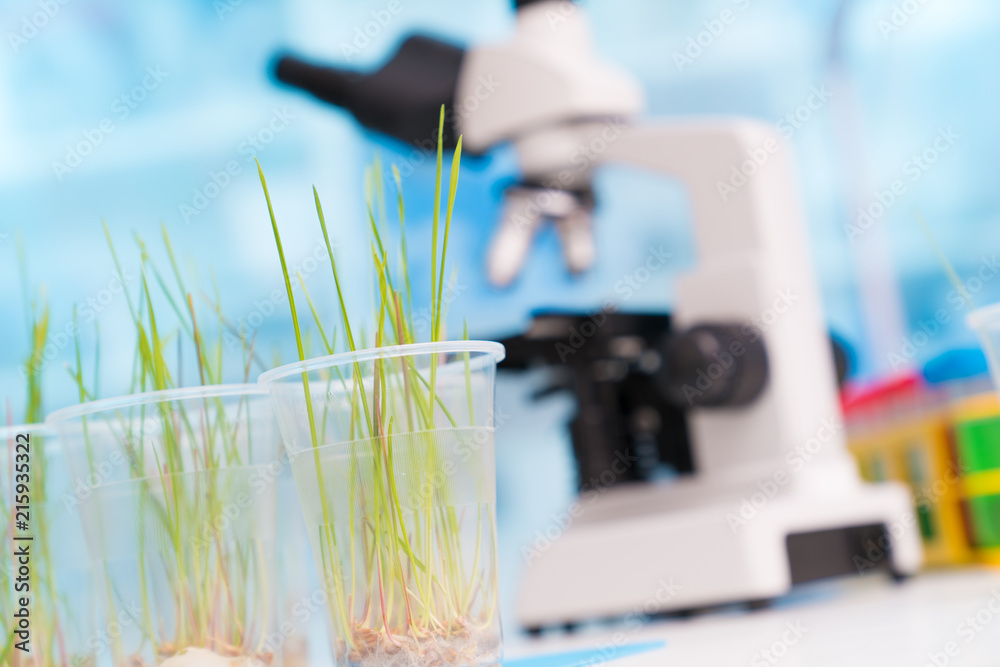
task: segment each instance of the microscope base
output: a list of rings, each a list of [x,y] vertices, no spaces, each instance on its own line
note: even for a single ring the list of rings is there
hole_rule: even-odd
[[[773,599],[788,593],[794,584],[831,576],[886,571],[897,579],[917,572],[922,560],[919,530],[908,490],[894,483],[852,485],[835,493],[810,491],[801,487],[768,497],[764,494],[735,494],[736,500],[706,502],[698,480],[685,480],[665,486],[641,485],[612,489],[589,501],[583,496],[573,524],[547,547],[532,551],[520,586],[517,614],[519,622],[526,628],[561,626],[585,620],[657,614]]]

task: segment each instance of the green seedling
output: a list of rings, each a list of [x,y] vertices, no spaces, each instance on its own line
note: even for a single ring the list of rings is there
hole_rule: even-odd
[[[452,456],[455,439],[474,429],[475,419],[469,356],[464,355],[464,382],[469,418],[449,410],[439,394],[443,361],[431,354],[422,367],[415,357],[399,354],[300,374],[311,447],[292,455],[297,485],[304,503],[318,502],[319,525],[311,527],[315,557],[326,589],[338,661],[353,665],[475,665],[499,648],[492,514],[476,503],[458,506]],[[367,173],[368,213],[376,293],[371,326],[374,348],[415,343],[415,327],[401,179],[395,166],[391,171],[398,193],[399,238],[397,247],[386,225],[380,163]],[[443,137],[444,108],[439,120],[433,217],[430,244],[430,343],[444,340],[447,302],[444,287],[461,152],[461,137],[453,155],[442,221]],[[346,288],[333,248],[318,191],[312,188],[317,217],[328,252],[344,341],[349,352],[359,351],[357,331],[348,314]],[[257,164],[286,287],[300,362],[306,360],[303,335],[274,209],[263,171]],[[324,325],[303,282],[299,281],[321,340],[332,327]],[[339,432],[349,434],[346,442],[327,442],[329,426],[340,418]],[[334,411],[316,396],[335,396],[347,407]]]

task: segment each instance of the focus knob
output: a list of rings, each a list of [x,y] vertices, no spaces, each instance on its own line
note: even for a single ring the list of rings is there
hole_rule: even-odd
[[[678,407],[685,409],[693,407],[731,407],[747,405],[756,399],[764,389],[768,375],[767,353],[760,332],[747,326],[721,325],[701,325],[668,339],[664,346],[661,385],[670,401]]]

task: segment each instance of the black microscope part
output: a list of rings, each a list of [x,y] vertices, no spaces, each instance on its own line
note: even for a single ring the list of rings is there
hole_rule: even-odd
[[[569,424],[580,489],[604,488],[622,483],[649,481],[665,463],[678,473],[691,473],[693,466],[684,413],[665,396],[656,377],[661,365],[659,346],[670,330],[670,317],[664,314],[574,313],[552,311],[536,313],[526,333],[503,340],[508,355],[500,365],[501,370],[549,369],[550,383],[536,394],[538,398],[565,391],[576,397],[577,409]]]
[[[429,151],[435,149],[441,104],[445,105],[446,115],[443,142],[446,147],[453,148],[457,141],[458,131],[454,109],[456,92],[465,52],[461,47],[423,35],[413,35],[406,39],[392,57],[380,68],[368,74],[336,67],[314,64],[288,54],[279,55],[274,61],[273,72],[276,80],[310,93],[318,99],[348,110],[363,126]]]
[[[694,471],[685,413],[692,409],[738,409],[753,402],[765,390],[768,376],[767,354],[760,332],[746,324],[703,324],[681,332],[672,330],[670,315],[661,313],[581,312],[542,311],[534,313],[527,332],[502,340],[507,353],[499,368],[504,371],[546,369],[549,383],[534,394],[536,401],[564,391],[574,395],[578,407],[569,425],[581,491],[628,482],[649,481],[662,463],[683,475]],[[850,350],[834,335],[831,344],[839,381],[848,373]]]
[[[513,0],[514,8],[517,10],[530,5],[545,1],[546,0]]]
[[[499,367],[502,372],[545,368],[549,382],[533,394],[536,401],[564,391],[573,395],[578,407],[569,424],[580,490],[653,479],[664,463],[680,475],[695,471],[685,415],[692,409],[739,409],[754,402],[766,388],[769,373],[766,349],[760,332],[749,325],[724,323],[698,325],[685,331],[673,331],[669,314],[649,313],[539,311],[534,314],[526,332],[502,340],[508,354]],[[830,342],[840,381],[848,371],[850,351],[835,335]]]
[[[323,101],[341,107],[346,107],[350,104],[348,92],[351,87],[356,85],[362,76],[358,73],[333,67],[313,64],[288,54],[281,54],[274,58],[273,71],[274,77],[281,82],[308,92]]]
[[[831,341],[838,388],[842,388],[847,379],[851,376],[855,365],[854,352],[847,341],[835,334],[831,334]]]
[[[760,332],[749,326],[715,325],[700,325],[667,339],[663,346],[663,372],[659,375],[664,392],[679,407],[737,407],[751,404],[763,392],[768,376],[767,354]]]

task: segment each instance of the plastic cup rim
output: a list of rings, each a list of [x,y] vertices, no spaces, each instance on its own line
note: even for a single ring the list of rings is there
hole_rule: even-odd
[[[54,436],[55,433],[51,426],[43,422],[36,423],[25,423],[0,426],[0,444],[12,437],[22,433],[28,433],[37,434],[46,437]]]
[[[316,357],[280,366],[262,373],[258,377],[258,384],[263,385],[272,384],[289,377],[308,372],[349,364],[366,362],[376,359],[453,352],[480,352],[490,354],[495,362],[501,361],[505,356],[505,347],[498,342],[477,340],[463,340],[459,341],[440,341],[380,347]]]
[[[344,440],[335,442],[331,442],[314,447],[310,445],[304,448],[293,451],[286,449],[286,454],[290,460],[304,454],[315,452],[321,452],[325,449],[337,447],[342,447],[369,442],[374,439],[370,437],[360,437],[353,440]],[[470,425],[468,426],[446,427],[437,427],[433,429],[427,429],[415,431],[403,431],[399,433],[394,433],[392,437],[398,439],[411,436],[442,431],[470,430],[485,431],[495,434],[496,430],[496,426],[482,426]]]
[[[977,331],[982,331],[990,326],[990,320],[996,320],[997,324],[1000,324],[1000,303],[995,303],[990,305],[978,308],[970,312],[966,317],[966,322],[968,326]]]
[[[251,395],[263,397],[268,394],[257,383],[248,383],[244,384],[222,384],[175,388],[130,394],[109,398],[89,401],[59,409],[49,414],[43,424],[52,429],[56,423],[66,422],[88,415],[124,408],[163,402],[175,402],[201,398],[214,398]]]

